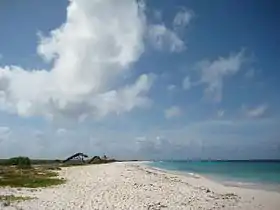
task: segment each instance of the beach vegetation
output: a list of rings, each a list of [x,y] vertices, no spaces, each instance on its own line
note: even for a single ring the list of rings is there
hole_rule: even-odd
[[[51,170],[46,167],[39,167],[41,166],[25,168],[20,168],[16,166],[1,166],[0,169],[0,187],[3,186],[17,187],[32,188],[45,187],[62,184],[65,183],[65,179],[58,178],[58,172],[55,170]]]
[[[26,196],[22,196],[6,195],[0,195],[0,203],[2,203],[2,206],[5,207],[11,206],[12,203],[24,201],[28,200],[35,199],[34,197]]]
[[[14,157],[7,160],[6,165],[12,165],[16,166],[20,168],[30,168],[31,166],[31,161],[28,157],[24,157],[20,156],[18,157]]]
[[[0,202],[16,202],[29,200],[34,199],[36,198],[28,196],[23,196],[7,195],[0,195]]]

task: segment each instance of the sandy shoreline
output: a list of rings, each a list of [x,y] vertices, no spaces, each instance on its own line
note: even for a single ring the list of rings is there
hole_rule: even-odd
[[[237,209],[248,210],[252,209],[275,210],[280,209],[280,193],[254,189],[247,189],[236,187],[225,186],[202,177],[185,176],[151,168],[139,163],[124,163],[117,163],[98,165],[81,166],[65,168],[60,172],[61,176],[67,179],[66,184],[50,188],[33,190],[22,189],[0,188],[0,195],[22,195],[34,197],[38,199],[13,204],[12,206],[6,207],[0,205],[0,209],[7,210],[17,209],[28,210],[72,210],[83,209],[87,210],[92,209],[132,209],[139,210],[144,209],[148,210],[165,209]]]
[[[157,170],[160,172],[171,173],[175,175],[179,175],[186,176],[193,178],[203,178],[209,180],[207,181],[212,181],[217,183],[217,184],[221,185],[221,184],[226,187],[234,187],[241,188],[258,190],[262,190],[276,192],[280,193],[280,186],[279,184],[275,184],[267,183],[266,184],[249,182],[243,181],[229,181],[220,177],[212,176],[205,176],[200,174],[184,171],[169,170],[156,167],[148,165],[150,162],[146,161],[148,162],[143,162],[147,167],[148,168],[152,169]]]

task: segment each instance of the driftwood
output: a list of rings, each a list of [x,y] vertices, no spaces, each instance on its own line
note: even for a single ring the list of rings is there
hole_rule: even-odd
[[[65,160],[64,159],[63,163],[68,162],[68,161],[77,159],[81,161],[82,162],[84,162],[84,158],[88,158],[88,155],[81,153],[77,153],[69,157]]]
[[[90,159],[88,163],[90,164],[96,162],[100,162],[103,160],[98,156],[94,156],[94,157]]]
[[[82,163],[87,164],[96,164],[107,163],[114,162],[117,160],[112,159],[108,159],[106,155],[105,154],[102,158],[99,156],[95,156],[90,159],[85,161],[84,158],[88,158],[88,155],[86,155],[83,153],[77,153],[69,157],[63,161],[61,162],[64,163],[65,163],[69,161],[80,160]]]

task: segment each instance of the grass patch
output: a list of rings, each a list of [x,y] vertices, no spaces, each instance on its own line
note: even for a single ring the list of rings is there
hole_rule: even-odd
[[[28,200],[35,199],[34,197],[25,196],[21,196],[7,195],[0,195],[0,201],[3,202],[7,201],[10,202],[17,202],[24,201]]]
[[[58,172],[54,170],[51,170],[46,167],[38,167],[24,168],[24,169],[12,166],[4,166],[0,167],[0,187],[2,186],[19,187],[32,188],[45,187],[62,184],[66,181],[57,177],[58,176]]]
[[[0,195],[0,201],[2,204],[2,206],[6,207],[11,206],[12,203],[24,201],[28,200],[35,199],[34,197],[25,196],[21,196],[7,195]]]

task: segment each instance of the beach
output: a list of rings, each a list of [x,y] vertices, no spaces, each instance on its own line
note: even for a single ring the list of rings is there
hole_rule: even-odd
[[[74,210],[83,209],[88,210],[101,209],[149,210],[168,209],[234,209],[249,210],[253,209],[272,210],[276,210],[280,209],[280,193],[273,191],[267,191],[259,189],[249,189],[238,187],[226,186],[198,175],[187,176],[157,169],[147,166],[143,163],[133,162],[118,162],[107,164],[78,166],[61,168],[60,176],[66,179],[66,183],[58,186],[38,189],[14,188],[5,187],[0,189],[0,195],[30,196],[35,199],[20,202],[16,202],[6,207],[1,204],[0,209],[7,210],[17,209],[26,210]]]

